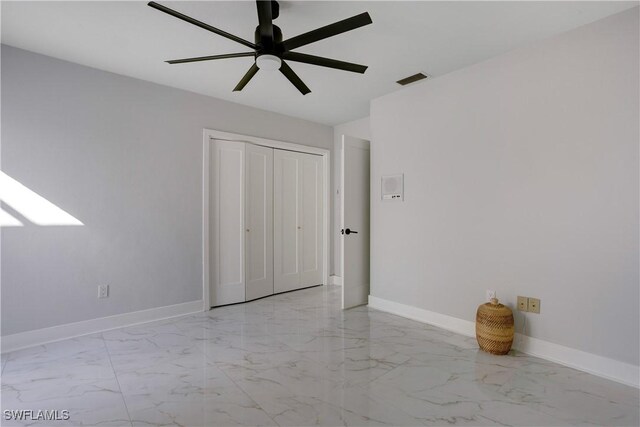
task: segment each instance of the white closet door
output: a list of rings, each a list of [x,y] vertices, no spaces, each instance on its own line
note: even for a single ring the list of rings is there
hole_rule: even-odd
[[[322,221],[323,203],[322,157],[313,155],[275,149],[274,156],[274,292],[282,292],[322,284],[323,259],[322,253],[323,225]]]
[[[300,249],[301,270],[300,287],[305,287],[323,284],[323,257],[322,250],[323,234],[323,193],[322,156],[300,153],[299,180],[300,201],[301,205],[299,209],[301,216],[299,221],[301,238]]]
[[[245,251],[246,301],[274,294],[273,279],[273,149],[246,143],[245,148]]]
[[[274,289],[276,293],[300,288],[300,274],[301,270],[300,249],[301,233],[299,233],[300,203],[299,179],[300,159],[297,153],[275,149],[274,154]]]
[[[210,256],[211,306],[217,306],[245,301],[245,276],[244,253],[245,237],[244,214],[245,205],[244,194],[245,164],[244,157],[245,143],[240,143],[215,140],[212,144],[210,152],[211,157],[210,188],[210,227],[211,233],[210,240],[213,244],[213,249]]]

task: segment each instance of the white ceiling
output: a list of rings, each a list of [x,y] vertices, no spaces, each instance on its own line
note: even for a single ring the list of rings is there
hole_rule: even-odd
[[[248,51],[245,47],[148,7],[145,2],[24,2],[2,1],[2,43],[97,68],[260,108],[331,125],[369,115],[369,100],[400,88],[394,81],[420,71],[435,77],[500,54],[531,42],[563,32],[637,5],[638,2],[353,2],[280,1],[280,17],[274,22],[283,29],[284,39],[365,11],[371,14],[374,24],[297,49],[301,52],[370,65],[365,75],[290,62],[291,66],[313,92],[303,97],[279,72],[259,72],[241,93],[231,91],[251,65],[252,57],[185,64],[169,65],[162,62],[169,59]],[[220,2],[158,2],[252,42],[257,20],[255,3],[250,1]]]

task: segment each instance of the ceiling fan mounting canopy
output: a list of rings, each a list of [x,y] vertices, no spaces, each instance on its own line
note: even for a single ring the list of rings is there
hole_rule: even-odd
[[[304,63],[358,73],[365,73],[367,66],[291,51],[298,48],[372,23],[371,18],[367,12],[342,20],[291,38],[284,40],[281,29],[272,23],[279,15],[279,3],[275,0],[256,0],[258,23],[255,31],[253,43],[176,11],[153,1],[149,2],[149,6],[172,16],[241,44],[253,50],[252,52],[231,53],[165,61],[170,64],[174,64],[253,56],[256,61],[236,86],[233,91],[241,91],[253,77],[259,69],[277,69],[304,95],[311,91],[289,66],[285,60]]]

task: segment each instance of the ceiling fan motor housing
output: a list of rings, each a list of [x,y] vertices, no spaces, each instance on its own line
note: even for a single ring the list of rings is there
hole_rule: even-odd
[[[260,32],[260,28],[261,27],[257,26],[254,35],[255,43],[258,47],[258,55],[263,54],[270,54],[280,56],[284,51],[282,43],[283,38],[281,29],[277,26],[273,24],[273,41],[268,38],[262,38]]]

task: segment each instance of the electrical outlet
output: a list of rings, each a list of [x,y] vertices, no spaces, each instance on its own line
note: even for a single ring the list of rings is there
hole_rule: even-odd
[[[489,303],[491,300],[491,299],[496,298],[496,291],[494,290],[486,290],[486,299]]]
[[[540,312],[540,300],[536,298],[528,298],[528,306],[527,311],[539,314]]]
[[[98,288],[98,298],[107,298],[109,295],[109,285],[99,285]]]
[[[529,304],[528,299],[527,297],[519,296],[517,298],[517,307],[519,311],[528,311]]]

